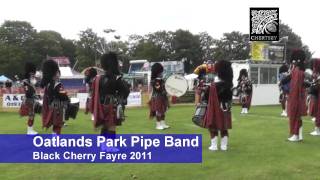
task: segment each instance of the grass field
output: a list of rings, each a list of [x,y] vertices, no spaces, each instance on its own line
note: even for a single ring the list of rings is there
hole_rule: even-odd
[[[308,134],[313,128],[313,124],[309,117],[304,119],[304,141],[297,143],[290,143],[286,141],[288,134],[288,122],[286,118],[280,117],[280,107],[276,106],[265,106],[253,107],[249,115],[240,115],[240,109],[237,105],[233,109],[233,128],[230,132],[230,140],[228,152],[212,152],[207,149],[209,142],[209,135],[207,131],[192,124],[191,120],[194,110],[194,106],[173,106],[167,114],[167,122],[172,128],[163,131],[155,130],[155,126],[154,122],[147,119],[147,108],[134,108],[126,110],[128,117],[124,125],[118,129],[118,133],[198,133],[203,134],[203,162],[200,164],[0,164],[0,179],[47,179],[109,179],[107,180],[128,179],[151,179],[155,180],[162,179],[181,179],[185,180],[194,179],[206,180],[221,179],[273,179],[320,179],[320,137],[313,137]],[[5,134],[20,134],[26,131],[25,120],[20,118],[15,112],[0,112],[0,133]],[[89,116],[80,111],[77,121],[70,121],[69,126],[63,129],[63,134],[86,133],[98,133],[93,130]],[[49,133],[41,129],[41,124],[38,116],[35,123],[35,129],[42,133]]]

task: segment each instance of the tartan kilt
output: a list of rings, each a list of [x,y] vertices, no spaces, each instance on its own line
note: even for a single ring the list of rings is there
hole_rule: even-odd
[[[156,116],[165,116],[165,112],[167,111],[168,106],[168,102],[167,97],[163,96],[154,96],[156,97],[152,97],[148,103],[150,111],[150,115],[149,113],[150,118],[152,118]]]
[[[35,100],[33,99],[27,99],[23,101],[20,107],[19,112],[20,116],[34,116],[35,113],[34,112]]]

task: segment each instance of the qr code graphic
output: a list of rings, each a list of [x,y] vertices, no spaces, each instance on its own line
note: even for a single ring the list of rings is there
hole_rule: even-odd
[[[255,37],[255,40],[278,40],[279,32],[279,8],[250,8],[250,35],[253,36],[258,36],[259,37]]]

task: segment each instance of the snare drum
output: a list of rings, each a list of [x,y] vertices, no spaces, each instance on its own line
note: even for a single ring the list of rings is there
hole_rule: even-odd
[[[77,98],[70,98],[70,103],[69,103],[65,112],[65,119],[68,120],[70,118],[75,119],[79,110],[80,100]]]
[[[35,113],[40,114],[41,114],[42,110],[42,101],[38,100],[36,102],[35,100],[34,111]]]

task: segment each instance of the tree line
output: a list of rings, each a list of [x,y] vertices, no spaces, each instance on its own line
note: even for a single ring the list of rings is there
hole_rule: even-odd
[[[36,63],[40,69],[42,61],[49,56],[68,56],[76,71],[80,71],[89,66],[98,65],[101,54],[107,51],[114,51],[118,53],[123,66],[123,71],[126,72],[129,65],[129,60],[138,59],[146,59],[150,61],[157,61],[180,60],[185,63],[186,71],[189,72],[196,66],[209,59],[219,60],[223,59],[228,60],[241,60],[250,58],[250,48],[249,35],[234,31],[228,33],[224,33],[220,39],[215,39],[206,32],[194,34],[187,30],[180,29],[175,31],[158,31],[144,35],[132,34],[125,40],[113,29],[105,29],[103,36],[100,36],[90,28],[80,31],[78,40],[64,39],[60,33],[50,30],[37,31],[29,22],[23,21],[15,21],[7,20],[0,27],[0,73],[12,78],[15,75],[22,75],[25,61],[30,61]],[[293,32],[291,28],[285,24],[280,24],[280,37],[288,36],[287,49],[287,58],[293,48],[304,48],[310,58],[311,55],[308,46],[304,45],[300,36]]]

